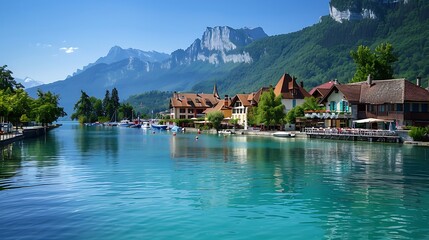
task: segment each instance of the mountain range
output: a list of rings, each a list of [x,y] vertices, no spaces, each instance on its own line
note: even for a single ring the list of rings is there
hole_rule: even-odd
[[[122,100],[134,95],[154,90],[208,92],[212,91],[214,83],[218,84],[221,93],[231,94],[254,91],[263,86],[274,85],[283,72],[287,72],[299,78],[308,89],[330,79],[337,79],[341,82],[347,82],[354,75],[354,64],[348,53],[363,44],[373,48],[381,42],[391,42],[399,59],[395,66],[395,72],[398,76],[412,79],[418,76],[429,76],[429,43],[426,39],[429,34],[429,4],[423,0],[331,0],[330,5],[330,16],[321,17],[320,22],[297,32],[269,37],[261,28],[250,28],[235,29],[226,26],[220,27],[208,27],[200,38],[195,40],[188,48],[177,50],[170,54],[161,53],[154,51],[147,52],[135,49],[125,49],[115,46],[103,57],[76,72],[65,80],[27,89],[30,95],[34,96],[38,87],[44,91],[51,91],[60,95],[62,104],[69,115],[73,112],[74,103],[79,99],[81,89],[92,96],[103,98],[106,91],[116,87]]]

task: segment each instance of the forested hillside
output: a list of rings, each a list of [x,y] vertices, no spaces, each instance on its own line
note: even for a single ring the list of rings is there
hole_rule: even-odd
[[[372,48],[383,42],[389,42],[393,45],[395,54],[399,57],[395,65],[395,77],[403,77],[412,80],[419,76],[426,80],[429,76],[429,36],[429,1],[419,0],[410,0],[408,4],[400,4],[390,9],[376,20],[368,19],[360,21],[347,21],[343,23],[339,23],[333,20],[328,16],[322,17],[319,23],[294,33],[270,37],[253,43],[244,49],[250,53],[254,63],[248,64],[243,64],[239,67],[232,70],[226,77],[200,83],[193,87],[193,91],[202,92],[208,92],[212,87],[215,80],[218,84],[221,92],[230,94],[254,91],[260,87],[276,83],[282,73],[286,72],[297,77],[299,81],[303,81],[307,89],[331,79],[337,79],[341,82],[347,82],[351,80],[355,70],[355,66],[350,56],[350,50],[356,50],[359,45],[366,45]]]

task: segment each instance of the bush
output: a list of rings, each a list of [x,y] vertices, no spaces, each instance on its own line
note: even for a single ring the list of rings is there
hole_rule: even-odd
[[[417,127],[411,127],[411,129],[409,133],[409,136],[412,137],[414,141],[429,141],[429,128]]]

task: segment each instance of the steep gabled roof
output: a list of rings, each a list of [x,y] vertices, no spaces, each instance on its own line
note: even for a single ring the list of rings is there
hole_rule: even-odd
[[[319,93],[321,89],[325,90],[326,94],[327,92],[326,90],[332,89],[330,88],[334,85],[339,85],[340,83],[336,80],[329,80],[331,81],[322,84],[318,86],[317,86],[310,90],[309,94],[312,95],[315,91],[319,90]]]
[[[238,94],[232,98],[230,107],[234,105],[236,101],[240,101],[243,105],[243,106],[248,107],[252,105],[251,103],[253,95],[253,93],[251,94]],[[249,100],[250,97],[250,102]]]
[[[346,100],[352,103],[359,103],[361,90],[361,86],[359,85],[351,85],[347,84],[349,85],[332,85],[331,87],[321,100],[318,102],[323,102],[327,101],[327,99],[334,91],[338,91],[341,92]]]
[[[309,97],[311,96],[304,88],[300,86],[296,83],[296,79],[285,73],[282,76],[279,80],[275,88],[274,89],[274,94],[277,96],[281,95],[282,99],[304,99],[305,97]]]

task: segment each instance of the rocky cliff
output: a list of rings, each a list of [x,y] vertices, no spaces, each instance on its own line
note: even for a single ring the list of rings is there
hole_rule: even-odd
[[[341,23],[344,21],[358,20],[367,19],[376,19],[380,17],[383,13],[385,9],[395,7],[402,4],[407,4],[409,0],[331,0],[330,5],[330,16],[336,21]]]

